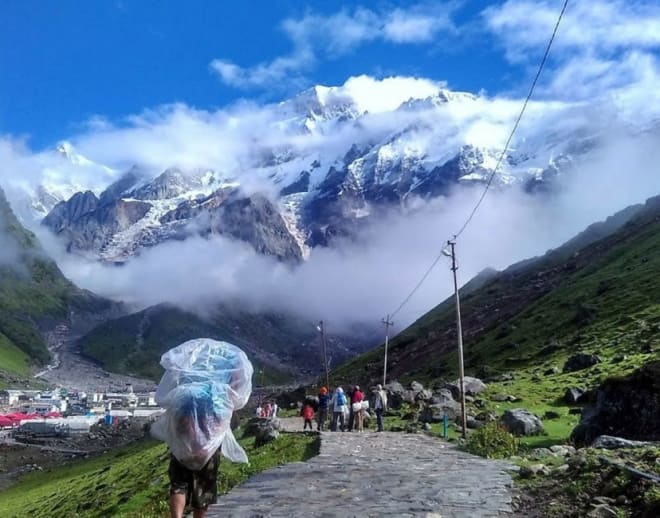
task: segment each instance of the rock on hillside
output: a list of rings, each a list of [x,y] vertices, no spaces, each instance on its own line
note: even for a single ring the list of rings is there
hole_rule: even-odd
[[[580,445],[588,444],[601,435],[609,435],[622,437],[627,439],[647,441],[660,440],[660,361],[653,361],[625,377],[607,379],[595,392],[591,405],[584,409],[581,421],[571,434],[572,441]]]

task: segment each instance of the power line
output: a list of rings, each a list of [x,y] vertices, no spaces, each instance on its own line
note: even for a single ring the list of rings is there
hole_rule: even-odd
[[[428,276],[439,261],[442,256],[441,252],[426,271],[418,283],[398,307],[395,311],[390,314],[391,319],[403,308],[425,281]]]
[[[543,56],[526,98],[509,136],[494,168],[490,175],[484,190],[482,194],[463,225],[460,229],[454,236],[454,240],[458,238],[464,231],[470,223],[482,203],[503,160],[509,148],[510,144],[517,129],[533,93],[550,51],[553,42],[567,6],[569,0],[564,0],[562,8]]]
[[[532,96],[539,78],[547,60],[551,48],[557,33],[560,24],[567,8],[568,0],[564,0],[563,5],[558,17],[549,41],[525,100],[508,138],[495,166],[489,177],[483,192],[466,220],[459,230],[453,237],[454,242],[465,230],[471,222],[473,218],[486,196],[508,150],[514,135],[526,110],[528,104]],[[435,258],[431,265],[426,271],[418,283],[398,307],[390,316],[394,317],[409,301],[426,280],[443,255],[444,248]]]

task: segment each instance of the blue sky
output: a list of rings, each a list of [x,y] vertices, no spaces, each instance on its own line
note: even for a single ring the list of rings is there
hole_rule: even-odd
[[[116,126],[131,125],[130,116],[176,102],[208,113],[244,97],[260,103],[283,99],[313,84],[342,85],[349,77],[364,74],[374,77],[411,76],[446,82],[451,89],[521,97],[526,92],[563,0],[529,0],[481,1],[477,0],[354,2],[330,0],[303,3],[295,0],[233,1],[192,0],[185,2],[147,0],[61,1],[5,0],[0,9],[0,134],[24,139],[33,151],[47,147],[59,140],[88,131],[92,120]],[[657,84],[660,41],[660,7],[652,0],[571,0],[536,98],[576,100],[633,87],[646,89]]]
[[[10,0],[3,3],[0,29],[0,133],[29,137],[29,145],[34,148],[43,147],[80,130],[83,123],[97,114],[112,120],[166,103],[183,102],[193,107],[209,109],[226,104],[241,96],[263,100],[279,99],[311,84],[340,84],[353,75],[414,75],[448,81],[451,88],[477,91],[483,88],[494,92],[508,87],[517,79],[516,66],[508,64],[491,36],[483,33],[478,41],[454,34],[448,25],[440,27],[427,40],[401,43],[381,39],[352,45],[350,49],[328,52],[317,48],[315,62],[297,73],[290,69],[288,81],[276,81],[267,86],[236,87],[225,83],[209,65],[214,60],[225,60],[248,67],[291,53],[295,45],[282,27],[283,20],[301,20],[306,16],[328,17],[343,11],[350,15],[357,13],[352,3],[332,1],[314,2],[307,5],[291,0],[240,2],[191,1],[185,3],[129,0],[97,2],[62,0],[55,2],[28,0]],[[443,5],[440,10],[451,14],[451,25],[476,24],[485,2],[464,2]],[[370,11],[379,16],[416,5],[403,2],[368,3]],[[429,13],[428,6],[417,7],[420,13]]]

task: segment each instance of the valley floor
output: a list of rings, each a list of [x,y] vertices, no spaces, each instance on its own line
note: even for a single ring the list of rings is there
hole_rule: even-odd
[[[65,387],[71,391],[79,391],[96,392],[101,390],[110,392],[123,391],[128,384],[132,384],[135,391],[143,392],[155,390],[155,383],[150,380],[108,372],[97,364],[81,355],[76,345],[78,338],[67,326],[62,325],[47,335],[48,348],[54,361],[45,369],[34,376],[54,385]]]

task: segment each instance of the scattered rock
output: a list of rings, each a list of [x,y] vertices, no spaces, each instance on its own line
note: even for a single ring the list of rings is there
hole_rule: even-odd
[[[505,394],[495,394],[489,398],[493,401],[502,402],[507,401],[509,396]]]
[[[548,420],[557,419],[561,417],[561,416],[562,415],[555,411],[549,411],[551,410],[544,412],[543,418]]]
[[[547,376],[559,374],[561,372],[559,368],[555,366],[554,366],[544,371],[544,373],[543,374]]]
[[[654,443],[646,441],[640,441],[628,440],[623,438],[605,435],[598,436],[591,445],[594,448],[614,449],[625,448],[634,448],[652,446]]]
[[[431,390],[427,389],[423,389],[416,393],[415,398],[416,401],[429,401],[433,399],[433,394]]]
[[[424,407],[420,413],[419,418],[419,422],[436,423],[442,422],[445,414],[449,420],[454,420],[461,412],[459,403],[452,399],[450,400],[446,400],[441,403],[433,403]]]
[[[480,379],[468,376],[464,376],[464,388],[466,395],[476,395],[486,390],[487,386]],[[454,382],[449,384],[445,385],[445,388],[448,388],[451,392],[454,399],[458,399],[460,396],[460,380],[455,380]]]
[[[578,387],[572,387],[566,389],[565,393],[562,399],[562,401],[568,404],[575,404],[579,402],[583,397],[586,392],[586,390],[582,388]]]
[[[550,474],[550,470],[543,464],[534,464],[527,466],[521,466],[519,472],[520,478],[531,478],[540,475],[546,476]]]
[[[556,467],[552,470],[552,474],[557,475],[566,473],[569,469],[569,465],[567,464],[563,464],[563,465]]]
[[[594,505],[592,510],[587,514],[587,517],[592,518],[617,518],[617,511],[608,505],[604,504],[597,504],[599,505]]]
[[[423,390],[424,390],[424,386],[420,383],[416,381],[412,381],[410,385],[410,389],[414,392],[417,393]]]
[[[565,445],[554,445],[550,447],[550,451],[556,456],[565,457],[576,454],[576,450],[573,446]]]
[[[591,367],[596,364],[601,362],[600,357],[596,355],[583,353],[578,353],[573,355],[567,359],[563,367],[563,373],[572,372],[585,369]]]
[[[527,410],[522,408],[516,408],[518,409],[507,410],[502,417],[501,420],[502,425],[511,433],[518,436],[523,436],[536,435],[543,433],[544,429],[541,420],[536,416]]]
[[[475,419],[485,422],[493,422],[497,420],[497,419],[496,415],[490,412],[483,411],[485,412],[481,412],[475,416]]]
[[[620,363],[627,360],[627,355],[623,354],[617,354],[612,358],[612,362],[615,363]]]
[[[538,355],[541,356],[549,356],[559,351],[562,348],[557,344],[553,343],[544,347],[539,351]]]
[[[484,424],[484,422],[478,420],[471,416],[467,416],[466,422],[467,428],[472,429],[477,429],[481,428]]]
[[[583,409],[581,408],[570,408],[568,412],[569,415],[581,415],[583,411]]]
[[[537,459],[550,456],[552,455],[552,451],[548,448],[536,448],[531,451],[531,457]]]

